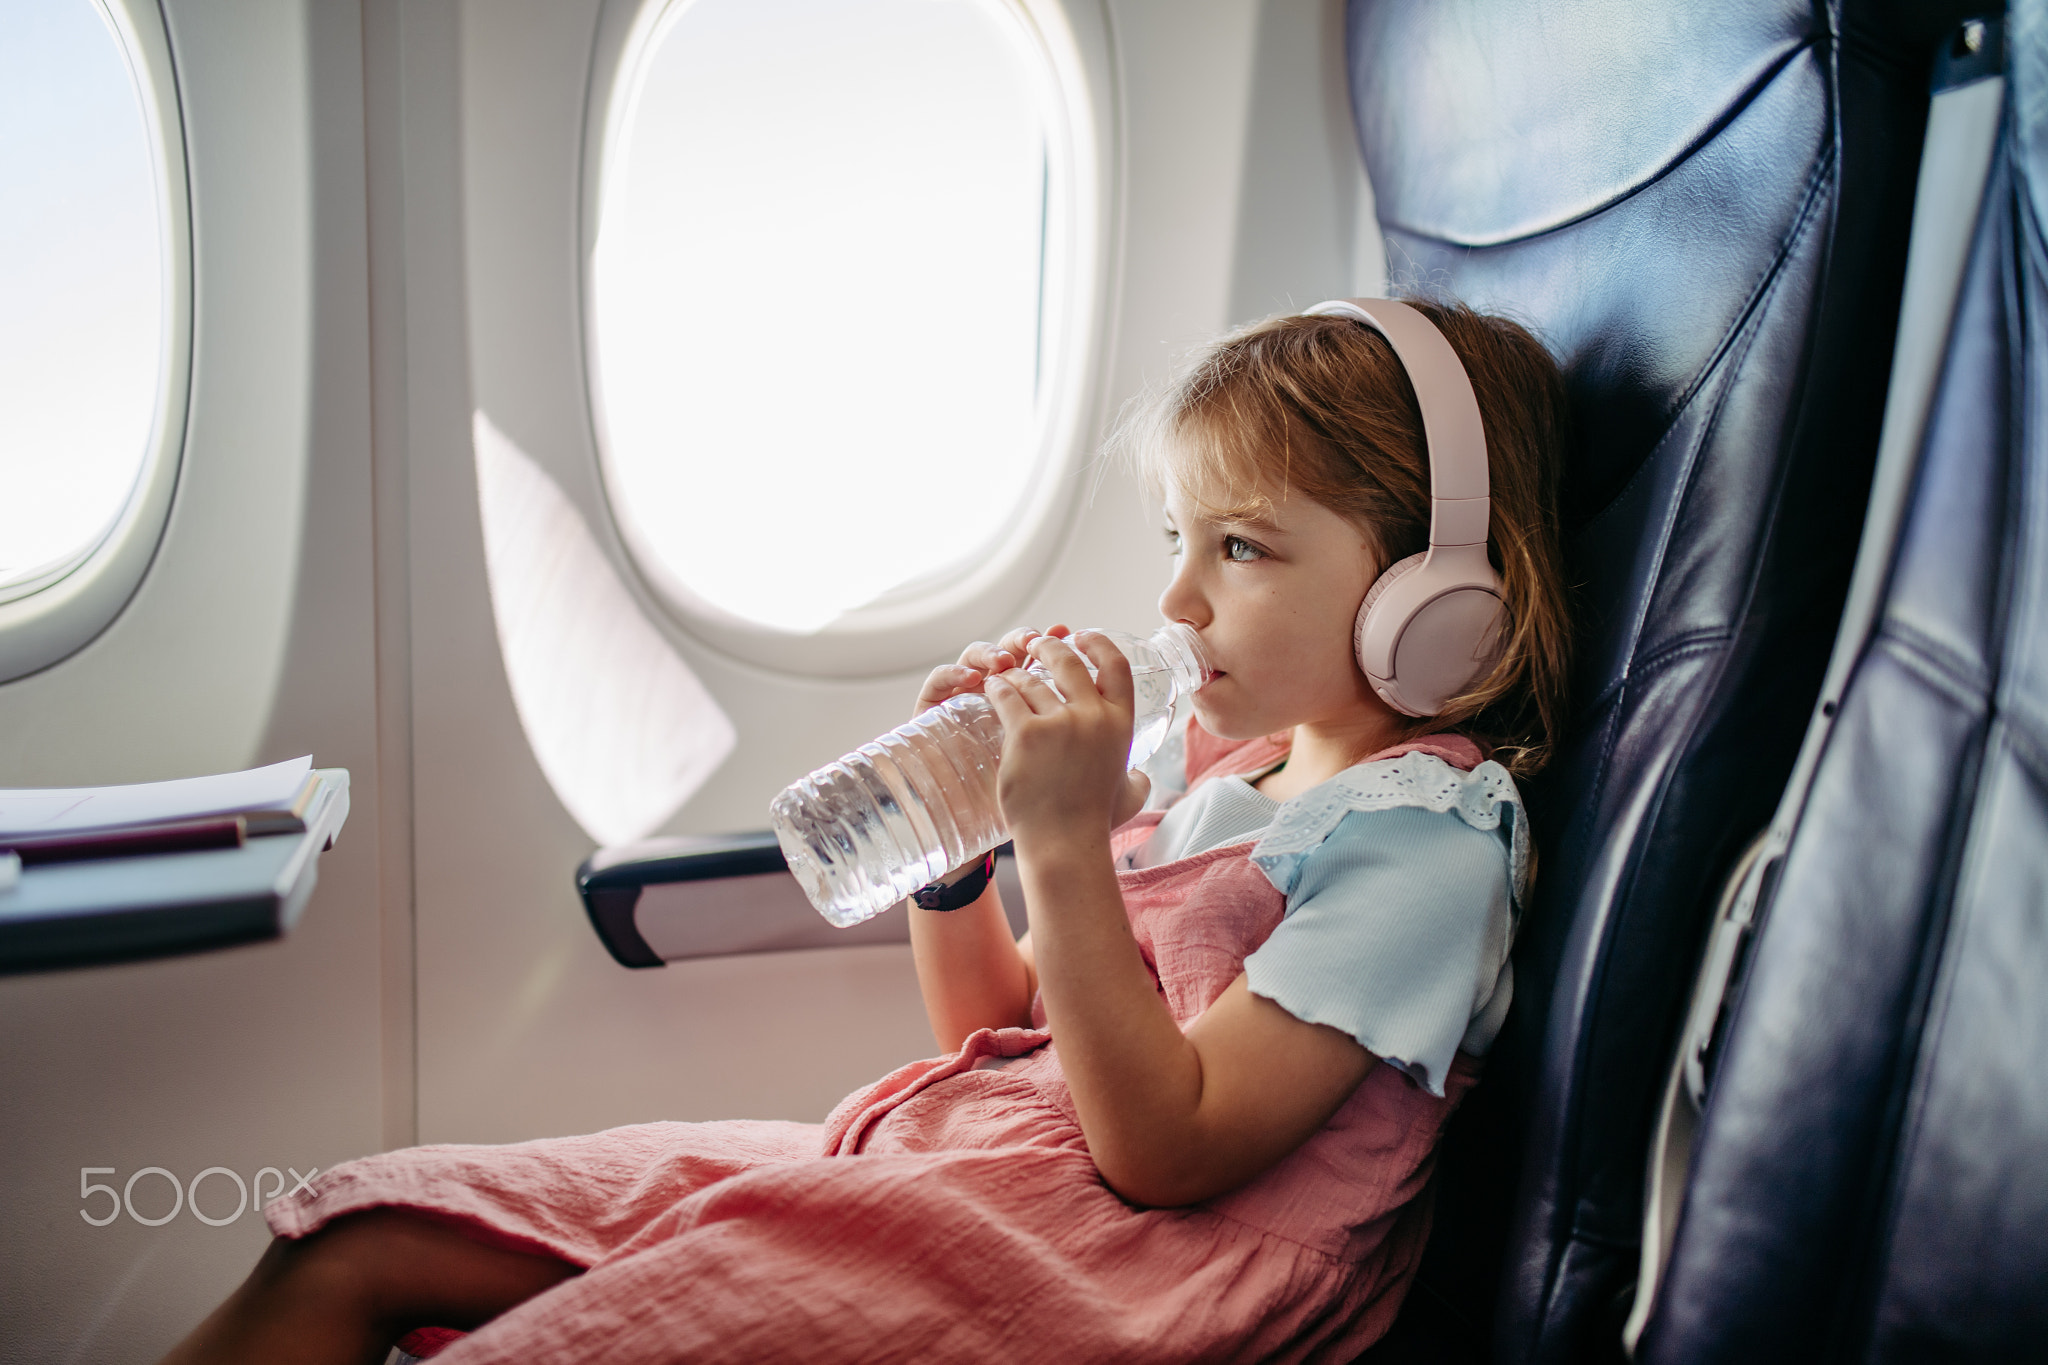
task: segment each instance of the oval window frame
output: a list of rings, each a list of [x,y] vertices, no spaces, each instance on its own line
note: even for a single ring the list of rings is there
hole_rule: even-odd
[[[98,539],[36,578],[9,587],[0,603],[0,684],[36,673],[72,655],[101,635],[138,591],[165,531],[182,462],[190,394],[193,302],[190,199],[183,122],[173,57],[161,10],[154,4],[131,6],[122,0],[89,0],[109,21],[137,87],[154,164],[164,250],[163,355],[154,420],[141,466],[126,503]]]
[[[1078,500],[1088,439],[1100,424],[1101,360],[1106,353],[1116,219],[1113,96],[1108,26],[1097,0],[999,0],[1037,49],[1051,94],[1046,259],[1045,309],[1049,388],[1039,432],[1038,466],[1006,534],[966,573],[915,580],[813,632],[790,632],[745,619],[706,602],[656,568],[659,560],[638,550],[609,478],[591,270],[603,203],[605,156],[630,102],[630,78],[669,11],[692,0],[608,0],[597,27],[585,113],[578,250],[583,396],[604,509],[605,537],[618,563],[668,625],[728,657],[783,674],[852,679],[896,675],[952,657],[967,639],[998,629],[1038,586],[1064,538]],[[818,295],[787,298],[789,308],[830,316],[829,282],[820,281]]]

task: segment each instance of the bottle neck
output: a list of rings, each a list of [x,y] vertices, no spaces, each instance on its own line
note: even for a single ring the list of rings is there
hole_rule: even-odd
[[[1087,632],[1105,637],[1118,647],[1138,671],[1162,665],[1174,675],[1179,696],[1189,695],[1207,684],[1214,676],[1199,638],[1192,628],[1177,622],[1164,625],[1148,637],[1138,637],[1124,632],[1099,628],[1088,628]],[[1029,671],[1049,677],[1041,665],[1033,663]]]
[[[1175,674],[1181,696],[1189,695],[1203,687],[1211,680],[1213,673],[1198,635],[1191,627],[1179,622],[1171,622],[1158,629],[1148,641]]]

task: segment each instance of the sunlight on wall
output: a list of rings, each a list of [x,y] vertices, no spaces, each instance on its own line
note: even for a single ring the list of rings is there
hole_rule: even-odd
[[[473,419],[481,518],[492,605],[512,697],[534,755],[565,809],[600,844],[628,843],[652,832],[705,782],[730,753],[737,739],[732,723],[687,664],[648,623],[577,510],[543,470],[478,411]]]

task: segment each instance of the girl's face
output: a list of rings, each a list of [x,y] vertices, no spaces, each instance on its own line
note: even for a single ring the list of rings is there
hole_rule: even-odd
[[[1193,707],[1204,728],[1224,739],[1247,739],[1305,725],[1342,728],[1382,722],[1393,714],[1373,692],[1355,662],[1352,637],[1356,613],[1379,568],[1377,552],[1359,526],[1299,493],[1284,500],[1270,489],[1272,512],[1258,521],[1219,520],[1174,495],[1166,503],[1167,532],[1175,548],[1174,575],[1159,603],[1162,614],[1196,629],[1217,672],[1213,682],[1193,696]]]

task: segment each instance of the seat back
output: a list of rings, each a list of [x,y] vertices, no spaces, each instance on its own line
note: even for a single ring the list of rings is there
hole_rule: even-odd
[[[1875,451],[1927,101],[1927,62],[1947,18],[1780,0],[1709,5],[1503,0],[1351,0],[1346,33],[1355,113],[1396,283],[1447,292],[1530,322],[1565,363],[1577,426],[1562,523],[1581,622],[1572,732],[1554,764],[1527,791],[1543,862],[1516,954],[1516,1010],[1441,1158],[1437,1231],[1417,1294],[1476,1324],[1493,1314],[1493,1354],[1503,1361],[1598,1359],[1615,1350],[1633,1276],[1651,1118],[1717,883],[1768,818],[1797,752],[1844,596]]]
[[[1882,587],[1868,633],[1852,641],[1838,703],[1816,721],[1811,782],[1802,786],[1778,873],[1759,902],[1753,940],[1714,1065],[1669,1262],[1639,1349],[1648,1362],[1997,1361],[2039,1358],[2048,1339],[2048,877],[2048,236],[2048,0],[2020,0],[2007,18],[2007,112],[1895,541],[1870,547]]]

